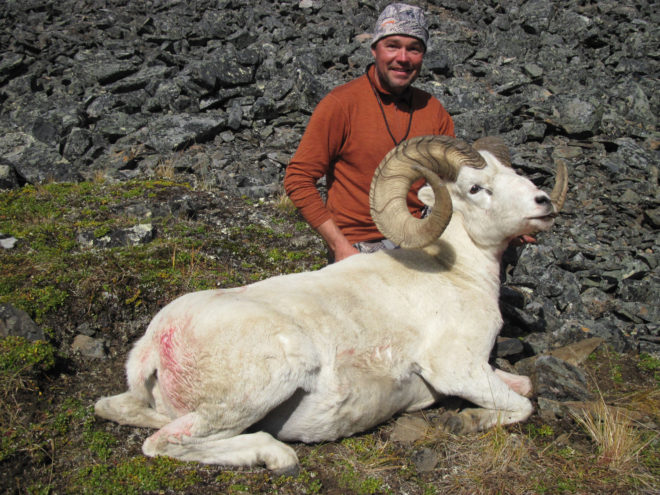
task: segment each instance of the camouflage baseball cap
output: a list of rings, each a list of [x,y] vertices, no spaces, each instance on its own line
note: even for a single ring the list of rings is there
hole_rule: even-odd
[[[395,3],[387,6],[380,15],[375,25],[372,42],[372,47],[382,38],[393,35],[404,35],[414,37],[422,41],[426,49],[429,36],[424,12],[421,8],[402,3]]]

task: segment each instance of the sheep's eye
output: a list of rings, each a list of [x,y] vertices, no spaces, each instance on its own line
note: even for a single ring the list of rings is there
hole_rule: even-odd
[[[482,190],[482,188],[481,186],[474,184],[470,189],[470,194],[475,194]]]

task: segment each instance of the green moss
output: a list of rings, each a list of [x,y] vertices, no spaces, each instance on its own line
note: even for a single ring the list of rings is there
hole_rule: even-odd
[[[350,466],[349,466],[340,474],[339,483],[344,489],[352,491],[360,495],[386,494],[393,493],[384,484],[380,479],[370,476],[364,476]]]
[[[109,234],[111,231],[110,227],[106,225],[107,226],[101,226],[94,230],[93,234],[95,238],[99,239]]]
[[[322,493],[323,489],[323,483],[318,478],[315,472],[303,469],[297,477],[295,481],[301,484],[305,489],[305,493],[312,494],[317,494]],[[286,483],[290,483],[289,478],[283,477],[282,484]]]
[[[648,373],[653,374],[656,384],[660,385],[660,360],[650,355],[642,352],[639,356],[639,361],[636,366],[641,370]]]
[[[71,431],[72,423],[83,423],[88,413],[81,403],[79,399],[67,398],[52,418],[52,426],[55,431],[61,435],[65,435]]]
[[[535,438],[539,437],[544,438],[549,438],[553,437],[555,433],[553,427],[549,425],[545,424],[538,426],[531,424],[527,424],[525,427],[527,431],[528,437]]]
[[[47,371],[54,367],[56,352],[53,346],[43,341],[30,341],[22,337],[14,336],[9,336],[0,339],[0,374],[3,378],[3,381],[15,376],[20,375],[34,374]]]
[[[165,457],[149,458],[141,456],[124,460],[115,464],[102,463],[88,466],[78,471],[73,477],[67,493],[78,494],[111,495],[140,494],[146,492],[155,492],[169,490],[178,491],[183,490],[194,485],[200,481],[200,477],[195,471],[196,464],[190,467],[185,463]]]
[[[104,461],[108,459],[117,443],[117,439],[112,435],[104,431],[99,431],[95,430],[90,427],[86,427],[83,434],[83,438],[88,449],[100,459]]]

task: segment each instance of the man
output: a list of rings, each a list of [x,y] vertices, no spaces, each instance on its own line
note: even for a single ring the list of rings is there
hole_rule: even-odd
[[[398,3],[387,6],[377,20],[371,47],[374,63],[368,66],[365,74],[333,90],[318,104],[311,117],[298,149],[287,167],[284,186],[288,195],[307,221],[323,238],[328,246],[330,258],[339,261],[354,254],[394,247],[391,242],[384,240],[371,218],[369,208],[369,190],[374,171],[387,152],[402,141],[417,136],[435,134],[454,135],[454,126],[450,116],[435,97],[411,85],[419,75],[428,41],[428,32],[423,11],[417,7]],[[325,205],[316,187],[316,181],[327,174],[328,197]],[[412,192],[408,199],[411,213],[419,217],[424,207]],[[412,186],[415,192],[424,181],[420,181]]]

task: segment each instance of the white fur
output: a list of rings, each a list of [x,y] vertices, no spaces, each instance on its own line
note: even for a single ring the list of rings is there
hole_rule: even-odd
[[[125,424],[161,428],[144,442],[143,452],[148,455],[167,455],[186,460],[233,465],[265,464],[270,470],[285,471],[296,468],[296,452],[278,440],[312,442],[329,441],[368,429],[400,412],[425,408],[444,395],[460,396],[481,407],[458,413],[449,426],[466,432],[524,420],[532,413],[531,402],[520,394],[529,394],[529,379],[492,370],[487,361],[502,322],[498,305],[500,257],[512,237],[550,228],[552,207],[545,194],[528,181],[502,165],[489,153],[483,152],[488,165],[481,170],[462,168],[456,183],[448,185],[454,206],[452,221],[439,240],[422,249],[402,249],[354,256],[318,271],[276,277],[241,288],[200,292],[184,295],[160,310],[131,352],[127,364],[128,392],[97,401],[96,414]],[[474,184],[482,188],[471,195]]]

